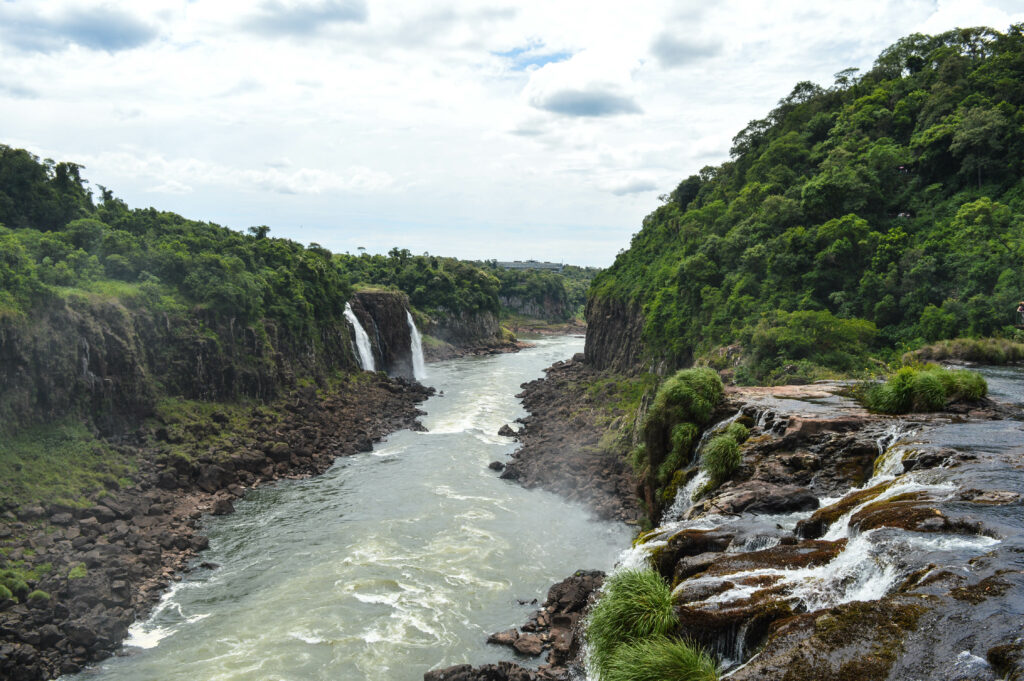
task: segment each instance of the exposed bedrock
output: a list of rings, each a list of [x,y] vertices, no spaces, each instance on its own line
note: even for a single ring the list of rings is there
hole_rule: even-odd
[[[627,372],[635,371],[640,365],[643,351],[642,339],[643,316],[638,304],[625,302],[614,299],[593,296],[588,299],[585,314],[587,324],[585,357],[588,364],[594,369]]]
[[[409,303],[407,295],[399,291],[360,291],[355,294],[351,303],[353,311],[367,333],[373,348],[376,365],[390,375],[413,379],[412,340],[407,318]]]

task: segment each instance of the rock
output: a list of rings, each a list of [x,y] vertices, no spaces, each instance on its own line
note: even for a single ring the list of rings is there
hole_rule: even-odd
[[[220,497],[215,500],[211,511],[212,515],[218,516],[230,514],[234,512],[234,507],[231,499],[224,497]]]
[[[273,461],[280,463],[288,460],[291,455],[291,450],[287,443],[281,442],[274,442],[269,448],[266,453]]]
[[[70,525],[73,520],[72,514],[64,512],[66,513],[57,513],[50,517],[49,522],[54,525],[65,526]]]
[[[514,438],[518,436],[518,432],[514,430],[507,424],[505,424],[498,430],[497,434],[500,436],[510,437]]]
[[[496,471],[501,471],[505,468],[505,464],[499,461],[492,461],[488,466],[489,469]]]
[[[510,629],[505,631],[494,633],[489,636],[487,640],[487,644],[501,645],[511,647],[519,637],[519,632],[515,629]]]
[[[202,467],[196,483],[199,488],[207,492],[211,493],[215,492],[223,487],[228,477],[227,471],[220,466],[211,464]]]
[[[539,634],[531,633],[527,633],[519,636],[513,643],[513,647],[518,653],[529,656],[535,657],[540,655],[543,650],[543,640]]]
[[[782,485],[764,482],[759,480],[752,480],[732,487],[713,498],[709,503],[712,508],[718,512],[736,514],[744,512],[770,514],[778,514],[818,509],[819,503],[817,497],[806,488],[793,485]]]
[[[542,677],[537,673],[510,662],[504,661],[496,664],[489,664],[474,668],[469,664],[458,665],[438,670],[430,671],[424,674],[423,681],[542,681]]]

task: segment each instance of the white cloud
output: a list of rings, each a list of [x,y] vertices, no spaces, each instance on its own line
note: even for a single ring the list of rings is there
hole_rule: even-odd
[[[0,77],[0,105],[4,112],[4,143],[19,144],[42,156],[85,163],[84,176],[139,206],[149,205],[236,226],[268,223],[276,233],[342,250],[376,243],[468,257],[532,257],[607,265],[663,194],[703,166],[725,160],[731,137],[751,119],[763,117],[801,79],[828,85],[841,68],[869,66],[879,51],[905,34],[987,23],[1001,30],[1024,19],[1024,9],[1011,0],[874,0],[808,3],[801,0],[696,2],[594,3],[588,0],[446,0],[425,5],[394,0],[271,0],[260,4],[222,0],[153,0],[147,3],[8,0],[0,4],[0,23],[13,17],[32,30],[12,35],[10,20],[0,30],[0,58],[9,77]],[[98,8],[128,28],[110,33],[81,20],[83,8]]]

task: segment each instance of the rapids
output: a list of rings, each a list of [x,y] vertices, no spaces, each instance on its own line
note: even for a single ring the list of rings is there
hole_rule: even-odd
[[[463,359],[432,365],[429,380],[440,392],[424,404],[426,432],[400,431],[367,453],[341,459],[321,477],[282,483],[251,492],[232,515],[205,519],[211,547],[198,560],[222,565],[214,570],[198,568],[175,585],[148,619],[135,625],[122,654],[74,677],[79,681],[228,681],[293,679],[418,681],[428,669],[466,662],[477,664],[512,658],[509,649],[485,645],[486,635],[523,623],[537,607],[525,602],[544,597],[550,585],[579,569],[610,569],[619,550],[630,542],[632,531],[624,525],[594,520],[588,512],[549,493],[502,481],[486,464],[506,457],[516,444],[495,434],[502,425],[526,414],[515,397],[521,383],[540,376],[544,368],[582,349],[582,338],[537,340],[535,348],[516,353]]]

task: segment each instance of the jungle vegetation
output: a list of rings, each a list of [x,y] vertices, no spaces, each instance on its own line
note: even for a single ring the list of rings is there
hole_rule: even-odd
[[[685,178],[644,221],[628,248],[593,283],[592,296],[635,303],[644,315],[644,345],[651,357],[681,367],[728,344],[742,343],[745,359],[736,376],[745,381],[784,380],[787,372],[810,376],[867,367],[870,358],[954,337],[1017,336],[1014,309],[1024,293],[1024,27],[1016,24],[1004,33],[987,28],[960,29],[933,36],[914,33],[883,51],[869,71],[841,71],[829,88],[802,81],[762,119],[754,120],[734,137],[730,160]]]

